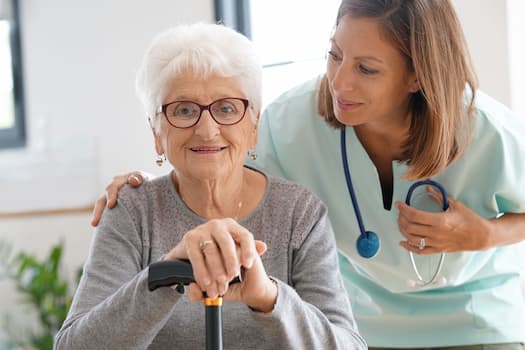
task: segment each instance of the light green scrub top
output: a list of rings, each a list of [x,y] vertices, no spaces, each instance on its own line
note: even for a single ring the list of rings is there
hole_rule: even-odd
[[[360,331],[371,347],[418,347],[500,343],[525,341],[525,309],[520,287],[520,276],[525,258],[523,246],[518,244],[483,251],[446,254],[440,277],[446,277],[446,284],[415,287],[409,282],[416,279],[408,252],[398,244],[403,238],[397,226],[398,211],[393,205],[391,210],[384,210],[380,183],[376,169],[356,136],[352,127],[347,127],[346,137],[349,168],[366,230],[376,232],[382,241],[378,255],[371,259],[360,258],[356,250],[356,240],[359,235],[359,229],[345,180],[340,149],[340,131],[330,127],[317,113],[317,78],[282,95],[266,109],[260,120],[257,159],[248,163],[271,173],[303,184],[318,194],[327,205],[335,232],[340,255],[340,268]],[[477,91],[475,130],[471,144],[462,157],[433,179],[442,184],[450,196],[460,201],[484,218],[493,218],[503,213],[525,213],[525,122],[511,113],[507,108],[482,93]],[[393,162],[394,185],[393,201],[404,201],[411,182],[401,179],[407,167],[404,163]],[[439,255],[415,256],[419,271],[428,280],[437,267]]]

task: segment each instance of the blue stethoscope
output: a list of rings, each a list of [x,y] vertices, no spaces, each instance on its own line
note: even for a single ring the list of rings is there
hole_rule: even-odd
[[[378,254],[380,247],[380,240],[378,235],[372,231],[366,231],[360,211],[356,196],[351,179],[346,148],[346,128],[342,128],[340,136],[341,144],[341,150],[344,174],[357,221],[359,226],[360,234],[356,242],[356,247],[360,256],[364,258],[373,258]],[[446,278],[437,279],[443,265],[445,253],[441,253],[440,259],[436,269],[430,280],[424,280],[420,274],[414,259],[413,253],[409,251],[411,263],[418,281],[409,280],[410,286],[426,286],[432,284],[446,284]],[[422,181],[418,181],[414,183],[409,187],[405,201],[406,205],[410,205],[412,195],[417,188],[424,185],[429,185],[438,189],[442,195],[443,203],[443,211],[447,210],[449,205],[445,190],[442,185],[432,180],[428,179]],[[424,249],[424,237],[420,242],[420,249]]]

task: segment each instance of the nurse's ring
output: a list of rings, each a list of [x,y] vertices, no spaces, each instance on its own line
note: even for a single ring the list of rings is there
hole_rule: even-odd
[[[214,244],[214,241],[212,240],[201,240],[199,243],[199,247],[201,251],[204,251],[207,245],[210,244]]]
[[[422,250],[424,249],[426,245],[425,238],[421,238],[419,242],[418,248],[420,249],[418,250]]]

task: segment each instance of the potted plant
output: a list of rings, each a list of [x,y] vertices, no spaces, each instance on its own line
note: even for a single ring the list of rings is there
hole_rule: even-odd
[[[38,316],[39,326],[37,330],[33,329],[28,330],[12,323],[4,322],[3,328],[7,336],[8,348],[14,348],[48,350],[52,350],[54,337],[64,321],[70,307],[74,290],[68,278],[64,276],[60,266],[63,250],[63,242],[53,246],[45,259],[41,260],[34,255],[22,251],[11,259],[11,247],[6,243],[0,242],[0,262],[3,268],[0,277],[7,278],[13,281],[23,303],[35,311]],[[76,276],[76,282],[78,282],[82,269],[78,269]]]

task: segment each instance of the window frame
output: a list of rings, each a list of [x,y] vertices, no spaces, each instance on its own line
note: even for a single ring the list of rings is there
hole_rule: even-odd
[[[216,22],[236,30],[250,39],[251,39],[250,3],[250,0],[214,0],[215,16]]]
[[[9,38],[10,43],[13,81],[14,113],[14,125],[9,128],[0,129],[0,149],[17,148],[26,146],[25,112],[23,88],[22,60],[21,47],[21,36],[20,23],[19,4],[19,0],[3,0],[8,2],[7,6],[10,6],[11,12],[11,16],[8,20],[10,29]]]

